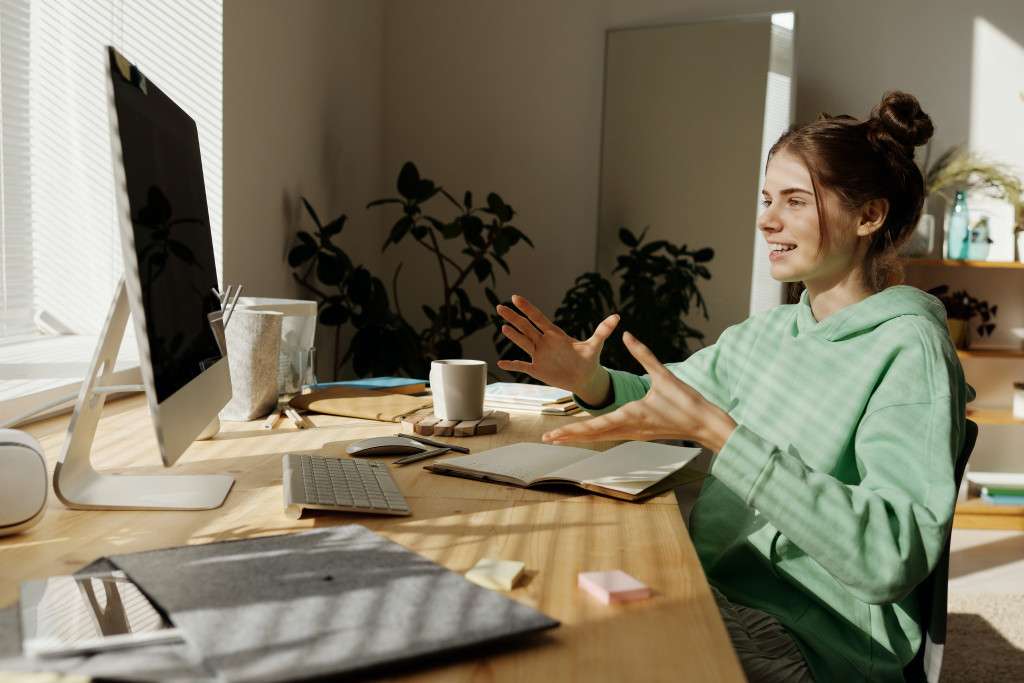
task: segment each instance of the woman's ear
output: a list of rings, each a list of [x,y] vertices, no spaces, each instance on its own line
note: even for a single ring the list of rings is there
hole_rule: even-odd
[[[885,222],[889,209],[889,203],[887,199],[881,198],[869,200],[861,207],[860,218],[856,233],[859,236],[868,236],[880,229]]]

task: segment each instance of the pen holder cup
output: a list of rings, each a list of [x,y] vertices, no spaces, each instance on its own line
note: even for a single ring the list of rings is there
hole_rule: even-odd
[[[298,393],[303,385],[315,383],[314,363],[315,359],[315,336],[317,324],[318,306],[317,301],[307,300],[256,297],[241,297],[237,303],[238,310],[261,311],[276,311],[284,315],[281,325],[281,340],[279,348],[278,371],[278,391],[282,394]]]
[[[235,310],[225,328],[227,352],[232,389],[232,398],[219,414],[221,419],[231,421],[245,421],[263,417],[276,408],[278,400],[278,358],[281,342],[281,327],[283,314],[273,311]]]

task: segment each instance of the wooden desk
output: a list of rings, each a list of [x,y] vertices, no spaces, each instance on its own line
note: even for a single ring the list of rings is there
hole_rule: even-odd
[[[413,510],[412,517],[326,514],[294,522],[283,515],[280,455],[285,451],[315,450],[328,443],[396,433],[397,425],[326,416],[311,416],[319,429],[297,431],[289,424],[267,432],[257,423],[228,423],[214,440],[196,443],[169,473],[230,473],[237,480],[223,508],[201,512],[75,511],[66,509],[51,493],[45,517],[27,534],[0,539],[0,607],[15,602],[20,580],[72,572],[102,555],[258,536],[357,522],[457,572],[464,572],[485,556],[525,561],[528,577],[509,595],[560,620],[562,625],[533,647],[420,671],[401,680],[608,680],[743,681],[742,673],[671,492],[641,505],[590,495],[529,490],[431,474],[417,464],[392,470]],[[98,468],[123,473],[163,472],[142,396],[108,403],[96,437],[93,458]],[[621,568],[651,585],[656,595],[646,602],[614,606],[600,605],[575,587],[578,571]],[[569,418],[515,415],[509,427],[497,435],[459,439],[476,452],[516,441],[536,441],[544,430]],[[67,416],[40,422],[27,428],[46,449],[51,473],[65,435]]]

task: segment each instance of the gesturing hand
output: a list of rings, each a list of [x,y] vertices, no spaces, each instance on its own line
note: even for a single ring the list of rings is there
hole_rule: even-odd
[[[514,295],[511,300],[527,317],[508,307],[499,305],[496,310],[499,315],[509,323],[502,327],[503,334],[530,356],[531,361],[499,361],[498,366],[505,370],[525,373],[546,384],[577,393],[586,401],[599,403],[607,392],[608,384],[607,373],[599,366],[600,354],[605,342],[618,324],[619,315],[613,314],[600,323],[591,337],[585,341],[575,340],[554,324],[538,309],[522,296]]]
[[[588,420],[577,422],[543,434],[544,441],[551,443],[578,441],[681,439],[696,441],[716,452],[722,447],[736,425],[730,416],[670,372],[647,347],[627,332],[623,338],[629,351],[650,375],[651,386],[644,398],[624,405],[611,413]]]

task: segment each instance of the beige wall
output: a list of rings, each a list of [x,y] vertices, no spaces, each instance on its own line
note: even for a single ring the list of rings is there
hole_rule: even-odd
[[[304,0],[293,2],[266,0],[226,0],[224,14],[224,283],[244,283],[247,295],[308,297],[293,280],[285,259],[297,229],[313,229],[298,198],[306,195],[324,221],[346,212],[351,218],[341,237],[336,239],[357,263],[364,262],[375,271],[379,268],[378,223],[361,209],[377,190],[380,174],[382,72],[380,57],[383,29],[381,4],[373,0]],[[332,338],[321,327],[318,343],[322,361],[332,354]]]
[[[665,240],[694,249],[712,247],[711,280],[697,280],[709,312],[708,321],[695,312],[689,322],[713,340],[732,322],[746,318],[750,308],[754,233],[749,229],[755,215],[770,51],[771,24],[767,16],[759,20],[688,23],[648,29],[631,29],[609,32],[607,45],[597,256],[599,272],[610,276],[625,248],[618,237],[620,226],[628,226],[636,235],[648,225],[647,241]]]
[[[518,225],[534,239],[538,249],[518,251],[510,260],[513,274],[499,282],[499,293],[522,292],[551,312],[575,276],[595,265],[605,32],[609,29],[787,10],[796,10],[797,121],[809,120],[819,111],[865,116],[886,89],[899,88],[915,93],[937,123],[936,150],[968,139],[973,18],[981,15],[1020,44],[1024,44],[1024,13],[1018,0],[907,0],[903,2],[705,0],[499,1],[495,0],[388,0],[384,2],[247,2],[227,0],[225,10],[225,272],[230,280],[244,280],[254,293],[294,294],[283,259],[292,226],[285,212],[284,195],[302,191],[334,211],[345,210],[360,218],[359,253],[372,264],[386,233],[362,207],[368,199],[392,192],[398,169],[409,158],[451,190],[498,191],[519,211]],[[409,245],[385,254],[379,274],[388,281],[396,263],[403,260],[403,309],[415,311],[420,301],[436,301],[440,286],[435,267]],[[999,280],[997,295],[1009,302],[1021,284],[1013,278]],[[489,334],[480,333],[468,352],[491,357]]]
[[[514,274],[499,285],[502,294],[518,290],[552,312],[575,276],[595,265],[605,31],[611,28],[653,25],[773,11],[796,10],[797,121],[806,121],[821,111],[865,116],[886,89],[905,89],[916,94],[937,123],[936,150],[968,139],[972,20],[979,14],[1024,43],[1024,13],[1019,2],[1005,0],[970,3],[924,0],[897,3],[796,0],[788,3],[756,1],[607,0],[603,2],[436,0],[428,3],[392,0],[385,9],[383,165],[389,180],[405,158],[413,159],[433,177],[457,189],[498,190],[519,212],[519,226],[536,241],[537,250],[520,253],[509,260]],[[430,264],[420,262],[424,301],[439,285]],[[409,262],[419,258],[411,246],[388,256],[388,264],[405,259],[407,282],[413,282]],[[711,263],[715,279],[727,280],[731,274],[721,270],[722,259]],[[489,351],[489,338],[478,340],[481,354]],[[737,321],[718,319],[715,328]]]

